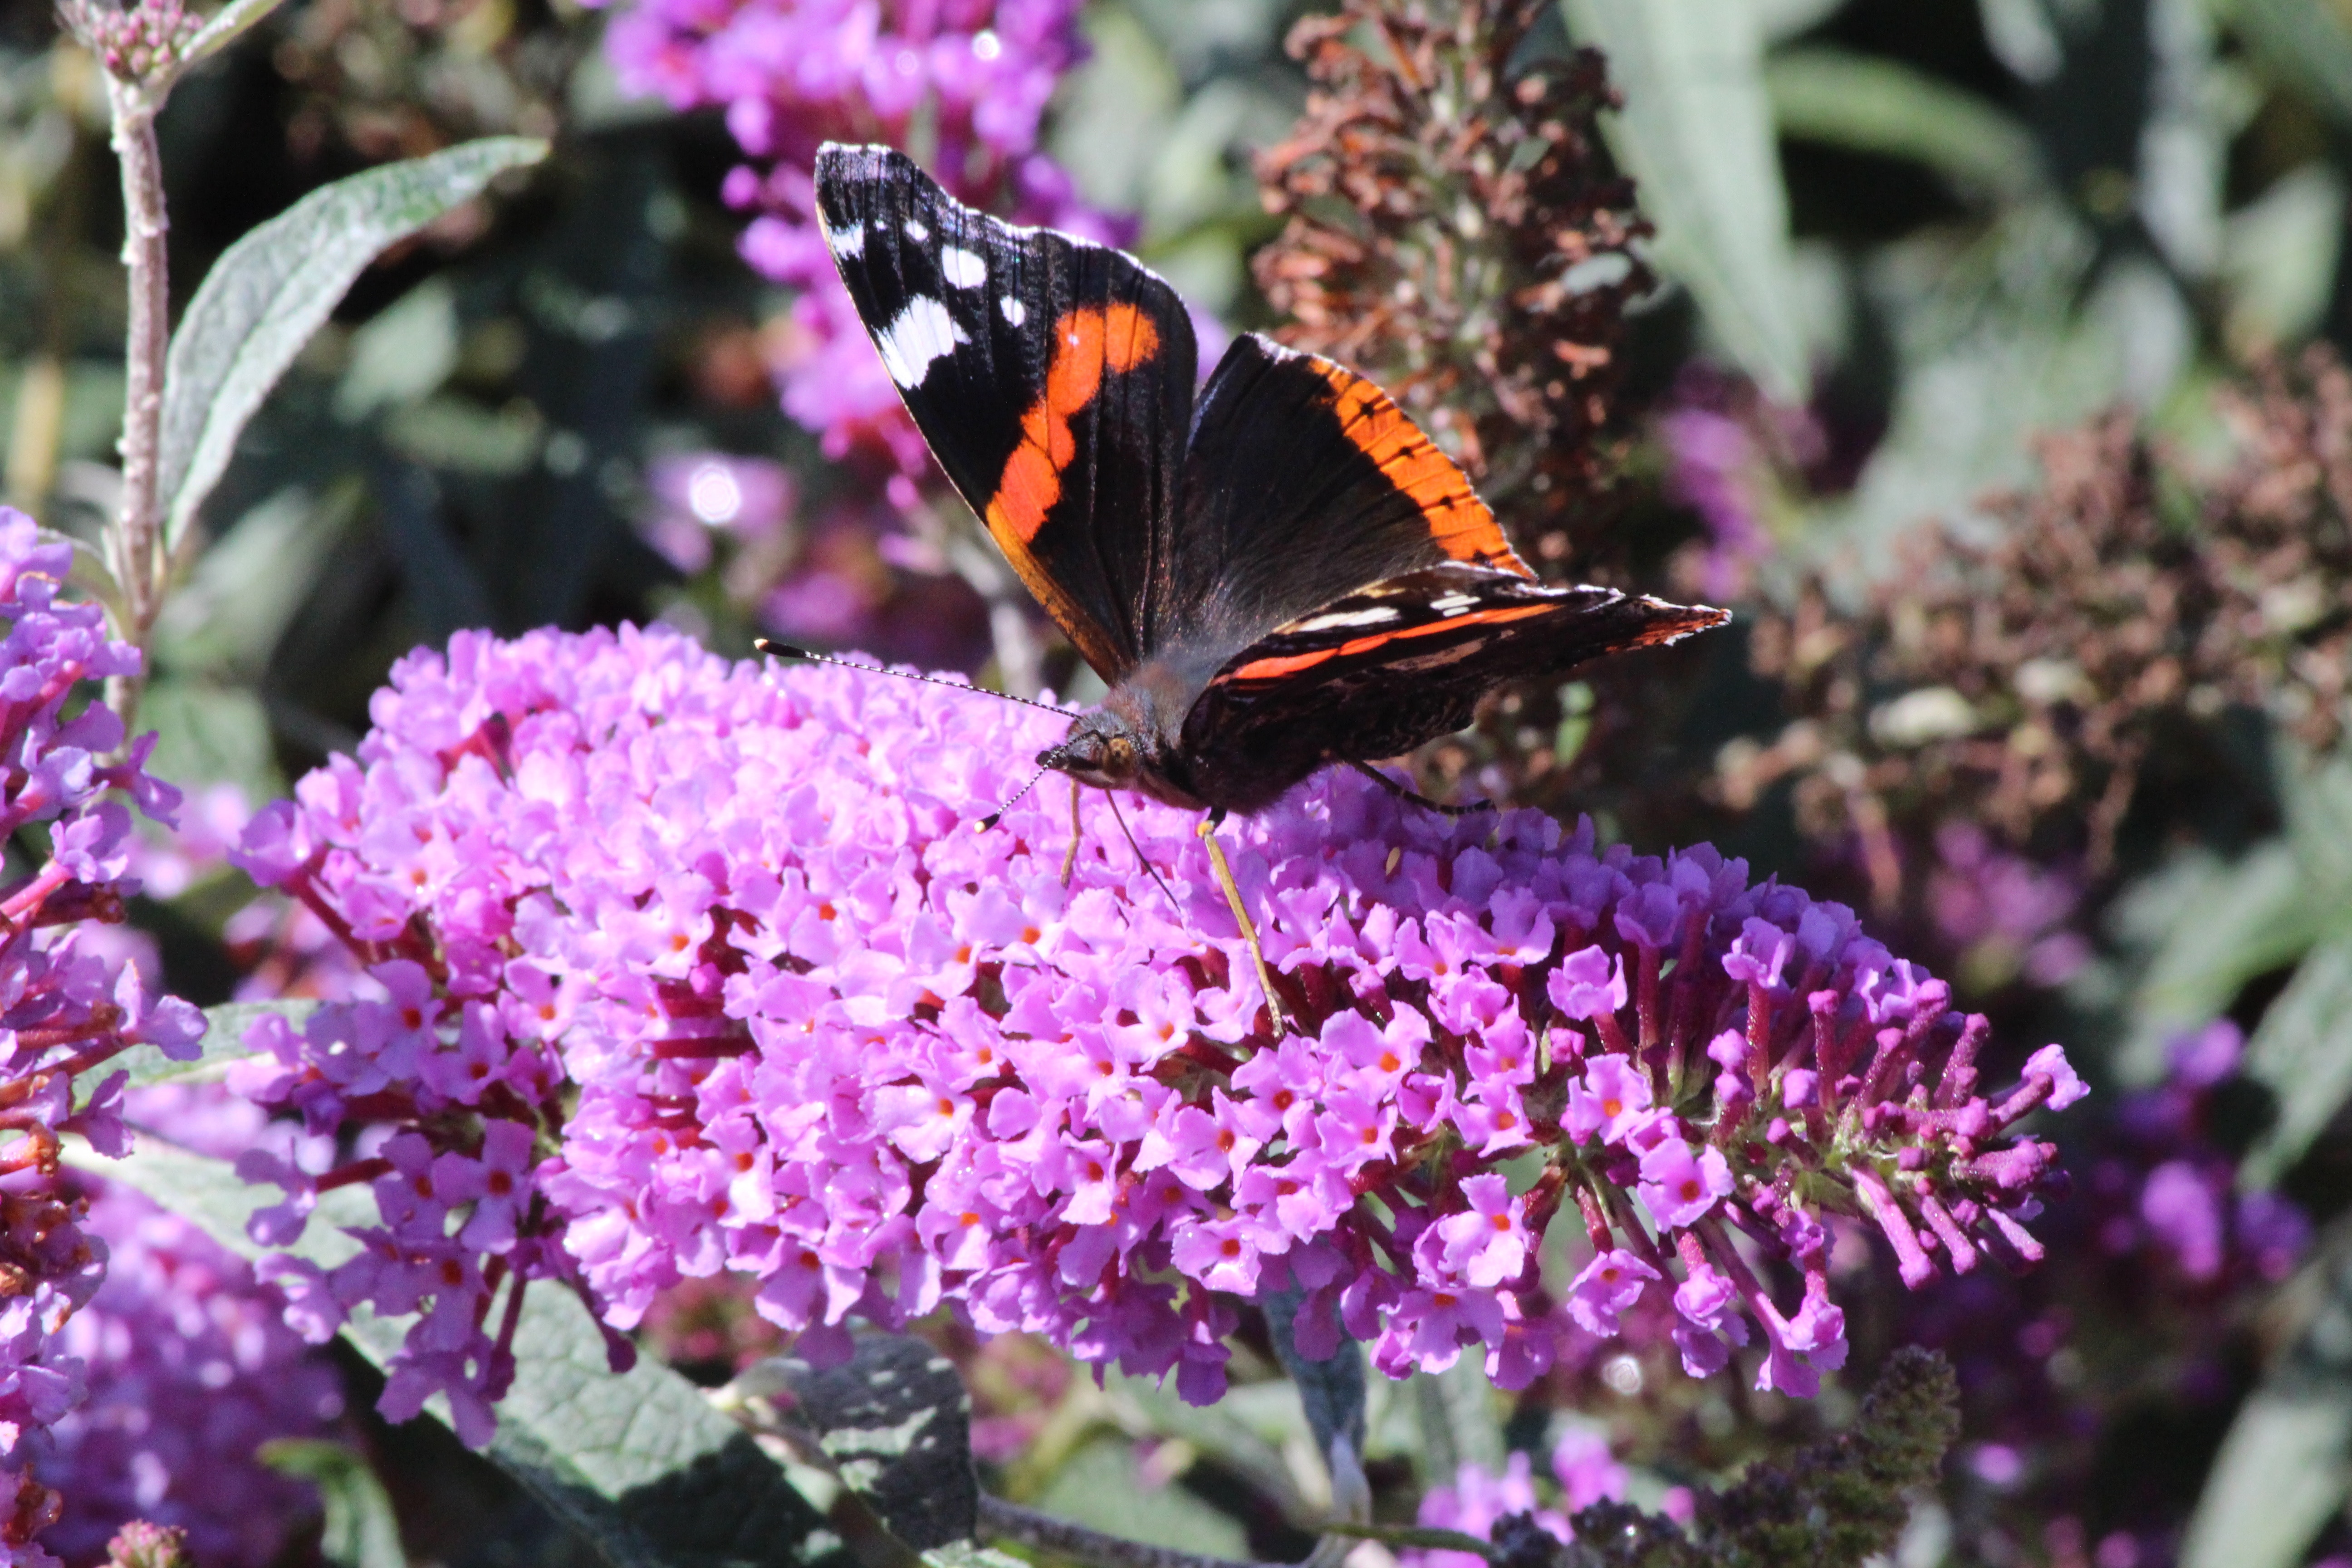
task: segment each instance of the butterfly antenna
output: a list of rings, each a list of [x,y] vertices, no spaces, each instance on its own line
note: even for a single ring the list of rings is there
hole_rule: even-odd
[[[765,638],[754,639],[753,647],[763,655],[783,659],[817,663],[914,680],[965,693],[980,695],[1068,717],[1076,716],[1074,711],[1050,704],[959,681],[908,671],[889,668],[881,665],[818,654],[799,646]]]
[[[1019,791],[994,812],[981,819],[977,826],[982,832],[992,829],[1004,816],[1028,794],[1050,769],[1042,767]]]
[[[1181,918],[1181,910],[1167,885],[1141,850],[1118,805],[1116,793],[1106,792],[1117,821],[1138,860],[1167,899],[1172,911]]]

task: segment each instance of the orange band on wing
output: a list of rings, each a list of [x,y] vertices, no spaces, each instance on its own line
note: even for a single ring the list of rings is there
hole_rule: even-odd
[[[1392,483],[1419,507],[1438,548],[1450,558],[1509,571],[1532,579],[1535,574],[1517,557],[1488,509],[1479,500],[1461,469],[1376,385],[1342,366],[1326,362],[1318,367],[1336,391],[1336,409],[1347,438],[1371,459]]]
[[[1029,548],[1062,494],[1062,475],[1076,457],[1071,420],[1099,395],[1105,372],[1127,373],[1157,356],[1161,343],[1151,318],[1131,304],[1116,303],[1068,311],[1055,324],[1045,388],[1023,416],[1021,443],[1010,456],[982,519],[1020,578],[1098,672],[1109,672],[1118,661],[1101,628],[1075,603]]]
[[[1061,474],[1076,458],[1076,442],[1070,421],[1098,395],[1105,371],[1126,373],[1154,357],[1160,348],[1157,330],[1150,319],[1133,305],[1120,304],[1069,311],[1055,323],[1045,389],[1023,416],[1023,441],[1009,458],[985,521],[1003,544],[1008,533],[1024,544],[1034,539],[1061,492]]]
[[[1299,655],[1269,657],[1253,661],[1234,670],[1230,679],[1241,680],[1270,680],[1298,672],[1323,663],[1338,656],[1343,650],[1337,648],[1327,648]]]

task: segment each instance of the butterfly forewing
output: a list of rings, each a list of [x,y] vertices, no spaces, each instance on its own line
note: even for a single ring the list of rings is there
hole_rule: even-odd
[[[1145,647],[1213,644],[1228,652],[1360,588],[1414,570],[1458,562],[1531,577],[1462,470],[1372,383],[1337,363],[1248,334],[1236,340],[1203,391],[1186,463],[1181,536],[1168,608],[1150,627]]]
[[[1190,416],[1196,350],[1188,317],[1169,286],[1118,252],[1049,230],[1012,226],[956,202],[900,153],[828,144],[817,158],[816,201],[827,245],[888,372],[933,452],[1021,577],[1099,674],[1115,681],[1141,658],[1147,613],[1173,550],[1178,478]]]
[[[1504,680],[1560,674],[1594,658],[1675,641],[1729,619],[1721,609],[1675,605],[1599,587],[1551,588],[1494,568],[1452,563],[1399,575],[1301,616],[1230,658],[1201,691],[1182,722],[1181,750],[1197,776],[1222,780],[1235,809],[1256,809],[1300,778],[1330,762],[1368,760],[1398,754],[1466,725],[1480,697]]]

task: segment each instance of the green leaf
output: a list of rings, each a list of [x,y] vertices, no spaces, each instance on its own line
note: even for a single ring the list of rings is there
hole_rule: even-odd
[[[821,1370],[786,1363],[795,1421],[814,1431],[842,1481],[863,1499],[897,1538],[920,1552],[971,1539],[975,1532],[979,1496],[970,1444],[970,1399],[956,1366],[919,1340],[871,1331],[857,1335],[850,1362]]]
[[[282,1438],[262,1444],[257,1455],[265,1464],[283,1474],[312,1482],[320,1494],[326,1518],[319,1550],[335,1568],[406,1568],[407,1561],[389,1496],[362,1455],[341,1444],[318,1440]]]
[[[313,589],[335,542],[365,498],[362,485],[355,477],[335,483],[322,498],[299,486],[286,487],[247,512],[200,556],[187,580],[166,602],[154,628],[157,668],[179,676],[205,675],[257,686],[280,638]],[[224,775],[176,773],[170,775],[184,780]]]
[[[1133,1444],[1106,1433],[1078,1447],[1057,1469],[1033,1504],[1036,1509],[1060,1519],[1130,1541],[1215,1558],[1248,1559],[1247,1534],[1239,1521],[1184,1488],[1145,1478]]]
[[[1238,1384],[1215,1405],[1195,1407],[1157,1379],[1129,1376],[1114,1372],[1105,1380],[1113,1414],[1130,1436],[1153,1436],[1181,1441],[1246,1479],[1280,1507],[1286,1520],[1304,1529],[1328,1514],[1328,1499],[1309,1497],[1286,1458],[1286,1452],[1314,1444],[1296,1387],[1285,1381]]]
[[[1612,140],[1638,185],[1639,205],[1657,227],[1656,260],[1661,269],[1688,288],[1709,325],[1733,360],[1776,402],[1801,403],[1810,379],[1792,284],[1787,201],[1763,80],[1762,41],[1752,0],[1561,0],[1572,34],[1603,51],[1625,107],[1613,120]]]
[[[609,1371],[604,1337],[575,1296],[544,1280],[528,1291],[514,1343],[518,1371],[488,1454],[566,1523],[592,1542],[612,1568],[703,1568],[711,1564],[776,1568],[848,1563],[839,1541],[748,1433],[717,1411],[693,1384],[649,1360],[621,1374]],[[143,1137],[131,1157],[112,1162],[73,1145],[68,1163],[109,1179],[121,1181],[204,1227],[225,1247],[251,1260],[266,1252],[246,1235],[245,1219],[277,1192],[240,1183],[230,1165]],[[373,1201],[362,1187],[327,1192],[294,1254],[329,1268],[354,1254],[360,1245],[338,1227],[373,1222]],[[345,1329],[345,1337],[379,1366],[398,1349],[407,1324],[359,1312]]]
[[[1320,1361],[1309,1359],[1296,1342],[1297,1315],[1304,1300],[1304,1292],[1295,1288],[1270,1294],[1261,1300],[1273,1347],[1298,1398],[1301,1417],[1307,1422],[1328,1483],[1328,1516],[1358,1520],[1370,1518],[1373,1500],[1362,1468],[1368,1436],[1368,1388],[1362,1345],[1343,1334],[1332,1353]]]
[[[2069,424],[2123,398],[2144,403],[2163,393],[2195,338],[2185,305],[2152,261],[2126,257],[2094,271],[2101,254],[2098,236],[2063,201],[2048,196],[2001,207],[1986,229],[1956,252],[1950,230],[1924,233],[1878,249],[1864,264],[1859,279],[1893,338],[1900,370],[1889,430],[1848,499],[1822,506],[1798,546],[1807,563],[1851,584],[1858,574],[1893,570],[1896,541],[1926,518],[1990,528],[1982,500],[1993,488],[2034,483],[2030,436],[2037,428]]]
[[[2163,936],[2143,976],[2134,1010],[2160,1028],[2173,1030],[2200,1026],[2224,1012],[2248,981],[2292,963],[2315,941],[2320,928],[2302,868],[2288,845],[2271,842],[2228,865],[2200,856],[2137,889],[2118,919],[2132,924],[2163,911]]]
[[[2277,1118],[2245,1156],[2240,1166],[2240,1182],[2255,1187],[2273,1184],[2296,1161],[2352,1095],[2352,935],[2339,935],[2306,953],[2285,989],[2271,1003],[2247,1046],[2241,1071],[2272,1089],[2278,1108]]]
[[[457,366],[460,352],[460,331],[455,291],[445,279],[435,278],[416,286],[352,334],[350,363],[337,387],[332,404],[337,417],[353,423],[387,405],[412,404],[438,389]]]
[[[2239,1411],[2210,1470],[2180,1548],[2179,1568],[2294,1568],[2327,1520],[2344,1504],[2352,1475],[2352,1256],[2337,1235],[2328,1258],[2306,1271],[2304,1281],[2317,1286],[2315,1304],[2287,1348]],[[2289,1301],[2305,1293],[2290,1287]]]
[[[544,158],[549,144],[532,138],[492,136],[427,156],[375,168],[320,188],[239,239],[218,259],[191,303],[171,343],[162,421],[159,492],[168,499],[167,543],[175,547],[229,460],[238,435],[278,378],[356,277],[382,250],[478,194],[496,174]]]
[[[2231,215],[2226,223],[2220,266],[2228,335],[2232,346],[2247,355],[2299,342],[2315,330],[2325,313],[2339,256],[2347,204],[2344,180],[2328,163],[2315,160],[2279,177],[2258,197]]]
[[[1765,82],[1779,127],[1783,135],[1924,164],[1963,190],[2007,199],[2026,195],[2041,185],[2044,177],[2036,143],[2027,128],[1992,103],[1891,59],[1829,47],[1811,47],[1778,53],[1765,66]]]
[[[183,69],[223,49],[282,4],[284,0],[234,0],[208,20],[182,50]]]
[[[2131,1036],[2116,1063],[2128,1082],[2152,1082],[2165,1070],[2164,1046],[2176,1035],[2222,1015],[2250,982],[2294,964],[2328,942],[2352,942],[2352,761],[2315,765],[2291,747],[2283,749],[2276,770],[2285,831],[2231,863],[2200,854],[2183,857],[2133,889],[2117,906],[2116,925],[2126,942],[2152,950],[2131,1001]],[[2310,1050],[2309,1071],[2335,1048],[2310,1035],[2326,1025],[2305,1010],[2326,1005],[2312,989],[2326,983],[2318,974],[2297,980],[2271,1005],[2250,1054],[2248,1070],[2271,1075],[2292,1121],[2329,1114],[2341,1099],[2315,1104],[2321,1083],[2295,1077]],[[2278,1152],[2290,1160],[2317,1125],[2299,1134],[2283,1122],[2290,1141]]]
[[[1465,1357],[1443,1373],[1415,1373],[1407,1382],[1421,1436],[1422,1479],[1428,1485],[1449,1484],[1463,1464],[1474,1464],[1493,1474],[1504,1468],[1506,1451],[1503,1428],[1496,1412],[1494,1390],[1477,1359]]]
[[[140,1045],[116,1058],[110,1067],[129,1069],[131,1089],[178,1082],[216,1081],[231,1062],[251,1054],[242,1043],[243,1033],[257,1018],[268,1014],[279,1015],[298,1028],[320,1004],[316,999],[286,999],[260,1002],[224,1004],[204,1010],[208,1030],[202,1040],[203,1053],[193,1061],[177,1061],[165,1058],[157,1047]]]
[[[254,687],[161,672],[147,687],[139,713],[141,723],[156,731],[159,739],[148,763],[157,775],[194,785],[225,781],[237,784],[250,800],[270,800],[282,793],[267,709]]]
[[[2341,125],[2352,125],[2352,26],[2336,7],[2320,0],[2234,0],[2226,6],[2226,17],[2261,66]]]
[[[1826,21],[1844,7],[1846,0],[1755,0],[1761,37],[1769,44],[1800,35]]]

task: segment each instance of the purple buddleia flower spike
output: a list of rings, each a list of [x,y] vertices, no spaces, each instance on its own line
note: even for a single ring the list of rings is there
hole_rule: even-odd
[[[139,651],[109,637],[100,607],[62,597],[72,546],[46,537],[24,513],[0,507],[0,843],[30,826],[47,837],[49,855],[13,885],[0,885],[0,1560],[47,1568],[57,1563],[36,1537],[57,1519],[62,1500],[26,1465],[44,1435],[82,1399],[87,1367],[81,1355],[58,1338],[104,1279],[105,1247],[86,1228],[85,1205],[60,1182],[59,1135],[77,1131],[102,1153],[123,1154],[130,1141],[121,1110],[124,1075],[108,1065],[131,1047],[150,1043],[175,1060],[194,1058],[205,1025],[187,1002],[152,994],[121,948],[91,934],[121,921],[134,892],[132,807],[168,824],[178,793],[143,771],[152,735],[124,748],[123,725],[96,697],[95,682],[140,671]]]
[[[2023,1085],[1979,1093],[1987,1026],[1948,1010],[1948,989],[1862,935],[1851,913],[1748,874],[1707,847],[1637,858],[1532,811],[1450,822],[1335,770],[1226,834],[1289,1015],[1278,1035],[1188,812],[1132,803],[1133,846],[1089,795],[1069,880],[1067,807],[1030,798],[976,826],[1016,793],[1052,721],[1017,706],[840,669],[732,666],[667,630],[497,639],[469,635],[399,665],[357,759],[335,759],[254,824],[247,862],[353,942],[379,992],[260,1032],[238,1083],[365,1152],[332,1171],[256,1160],[253,1173],[288,1193],[265,1223],[282,1237],[325,1187],[367,1182],[383,1217],[360,1258],[330,1272],[282,1268],[314,1331],[358,1304],[419,1317],[386,1394],[395,1411],[448,1391],[478,1436],[503,1376],[505,1293],[535,1278],[582,1289],[620,1331],[680,1282],[731,1271],[812,1358],[845,1352],[854,1321],[898,1327],[947,1304],[984,1332],[1038,1332],[1087,1359],[1215,1397],[1238,1301],[1296,1287],[1314,1333],[1342,1324],[1392,1373],[1475,1356],[1515,1387],[1654,1295],[1686,1324],[1685,1364],[1706,1373],[1754,1344],[1763,1385],[1803,1393],[1844,1357],[1822,1218],[1843,1213],[1882,1228],[1912,1278],[2022,1254],[2056,1157],[2021,1123],[2080,1089],[2054,1047],[2035,1056]],[[1541,1238],[1565,1207],[1591,1252],[1565,1302],[1543,1293]]]

